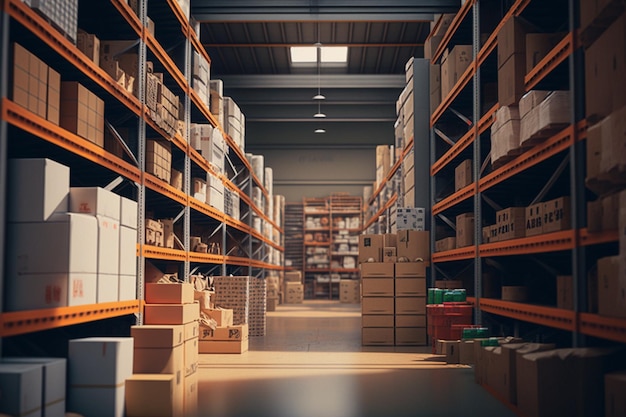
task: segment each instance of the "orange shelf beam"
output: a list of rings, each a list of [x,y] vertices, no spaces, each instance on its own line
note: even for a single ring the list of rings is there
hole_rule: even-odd
[[[109,169],[135,182],[140,183],[140,173],[139,168],[109,153],[102,148],[91,142],[68,131],[32,113],[26,109],[5,98],[2,102],[2,119],[15,126],[38,137],[75,154]]]
[[[185,94],[190,90],[183,74],[157,40],[150,34],[146,32],[145,37],[147,46],[151,50],[173,78]]]
[[[472,128],[456,142],[456,144],[452,147],[440,158],[432,165],[431,170],[431,176],[436,174],[460,154],[464,150],[475,140],[475,130],[476,129]]]
[[[12,312],[5,312],[0,314],[0,337],[6,337],[46,330],[99,320],[139,313],[141,309],[139,300],[126,301],[94,304],[75,306]]]
[[[218,125],[217,119],[210,112],[206,105],[202,101],[197,93],[193,88],[189,88],[189,95],[192,101],[199,109],[203,114],[209,123],[213,125],[214,127],[219,126],[221,132],[226,138],[226,136],[221,126]],[[232,139],[231,142],[232,144]],[[230,147],[230,142],[229,145]]]
[[[187,252],[182,250],[160,247],[149,245],[143,245],[143,254],[144,258],[176,261],[183,262],[187,260],[188,256]]]
[[[569,126],[544,142],[534,147],[523,153],[515,159],[480,179],[479,184],[479,189],[482,193],[489,188],[528,169],[565,150],[573,144],[574,138],[574,130],[573,126]]]
[[[474,182],[449,196],[443,200],[437,203],[432,207],[432,211],[434,215],[438,214],[475,195],[476,188]]]
[[[138,116],[142,115],[142,106],[139,100],[121,86],[102,69],[100,68],[59,32],[51,26],[48,22],[20,0],[7,0],[5,4],[5,10],[10,16],[21,24],[44,42],[51,48],[91,79],[116,98]]]
[[[364,229],[366,229],[372,225],[379,217],[397,201],[398,195],[394,194],[378,212],[365,224]]]
[[[188,19],[185,15],[182,9],[176,0],[166,0],[173,13],[181,25],[181,29],[183,33],[187,37],[190,30]]]
[[[496,104],[485,113],[481,118],[478,123],[478,133],[479,135],[485,132],[489,128],[491,127],[495,120],[495,113],[499,108],[499,104]]]
[[[611,243],[618,242],[619,238],[618,230],[606,231],[599,232],[593,233],[589,233],[587,229],[585,228],[579,230],[579,241],[582,246],[587,246],[607,243]]]
[[[576,314],[572,311],[550,307],[526,304],[495,299],[481,298],[479,304],[481,311],[532,323],[568,331],[575,331],[576,327]]]
[[[626,344],[626,319],[622,318],[606,317],[595,314],[585,313],[580,313],[579,318],[579,322],[580,332],[586,335],[611,340]]]
[[[432,255],[432,262],[436,263],[474,259],[476,256],[476,246],[469,246],[467,247],[459,248],[447,251],[441,252],[437,252]]]
[[[435,110],[432,115],[430,124],[432,128],[434,125],[456,98],[474,76],[476,68],[476,61],[473,61],[461,76],[455,85],[446,97],[442,101],[439,106]]]
[[[521,255],[560,251],[573,249],[575,242],[575,232],[571,230],[562,231],[535,236],[516,239],[480,245],[479,251],[480,257],[506,256],[511,255]]]
[[[194,252],[189,252],[188,256],[190,262],[203,263],[219,264],[223,264],[225,257],[222,255],[217,254],[213,254]]]
[[[554,47],[552,51],[539,62],[525,77],[525,85],[526,91],[533,89],[545,76],[554,70],[559,65],[567,59],[573,53],[574,47],[574,32],[570,32]]]
[[[178,202],[184,206],[186,206],[188,202],[188,196],[181,191],[173,187],[164,181],[158,178],[153,175],[148,173],[144,173],[144,182],[145,186],[173,200]]]
[[[193,197],[189,197],[189,207],[195,210],[221,222],[223,222],[226,215],[224,214],[213,207]]]
[[[307,246],[317,246],[322,247],[331,245],[330,244],[330,242],[304,242],[304,245]]]

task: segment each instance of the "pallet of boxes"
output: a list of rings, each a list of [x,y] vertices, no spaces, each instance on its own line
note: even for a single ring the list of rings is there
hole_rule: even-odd
[[[146,283],[145,294],[144,325],[131,326],[131,335],[134,341],[133,374],[126,381],[126,416],[168,415],[177,416],[197,416],[198,396],[199,324],[200,310],[199,303],[194,300],[194,286],[190,283],[168,283]]]
[[[430,262],[429,231],[401,230],[392,234],[365,234],[360,236],[359,245],[359,259],[361,272],[362,336],[362,345],[367,346],[419,346],[427,344],[426,313],[426,268]]]
[[[286,271],[284,274],[284,279],[283,302],[286,304],[299,304],[303,303],[304,297],[304,285],[302,282],[302,275],[300,271]]]
[[[277,307],[280,302],[280,279],[277,274],[273,274],[266,277],[267,283],[267,301],[266,299],[267,307],[267,311],[275,311]]]

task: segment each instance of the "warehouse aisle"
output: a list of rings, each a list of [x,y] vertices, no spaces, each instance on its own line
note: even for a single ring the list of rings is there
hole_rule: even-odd
[[[433,357],[425,347],[400,348],[362,347],[360,341],[360,306],[344,304],[334,301],[307,300],[302,305],[280,305],[276,311],[268,313],[266,336],[250,338],[250,351],[241,355],[200,355],[199,409],[201,417],[348,417],[457,416],[506,417],[515,415],[501,403],[474,383],[472,369],[465,366],[447,365],[438,357]]]

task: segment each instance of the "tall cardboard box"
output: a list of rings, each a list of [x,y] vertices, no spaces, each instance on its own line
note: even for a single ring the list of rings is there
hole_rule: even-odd
[[[565,309],[569,310],[573,310],[574,306],[574,297],[573,280],[572,276],[556,276],[557,292],[557,308]]]
[[[460,163],[455,169],[455,191],[457,191],[472,183],[473,179],[472,170],[472,162],[469,158]]]
[[[456,216],[456,239],[457,247],[461,248],[462,247],[470,246],[474,244],[474,213],[467,213]]]
[[[183,379],[179,379],[175,376],[170,374],[135,374],[127,378],[125,382],[126,388],[125,398],[126,408],[126,417],[133,417],[162,416],[181,417],[185,416],[184,411],[184,392]]]
[[[398,258],[407,257],[411,263],[420,257],[427,265],[430,261],[430,250],[429,231],[403,230],[397,231],[397,254]]]
[[[456,45],[446,54],[445,52],[442,59],[441,70],[441,94],[442,98],[447,96],[454,87],[460,78],[473,61],[472,50],[472,45]]]
[[[375,262],[382,262],[383,239],[383,235],[379,234],[360,234],[359,237],[359,263],[368,262],[371,258]]]

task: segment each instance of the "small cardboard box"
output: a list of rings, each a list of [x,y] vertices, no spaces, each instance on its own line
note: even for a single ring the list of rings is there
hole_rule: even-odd
[[[512,207],[502,210],[496,212],[497,224],[499,231],[500,240],[506,240],[520,238],[526,236],[525,221],[526,208],[522,207]]]
[[[626,283],[620,280],[620,255],[598,259],[598,313],[601,315],[615,317],[626,317]]]
[[[396,247],[384,247],[383,250],[383,262],[387,263],[391,262],[391,263],[395,262],[397,258],[396,251]]]
[[[169,348],[181,345],[185,340],[184,336],[185,332],[185,325],[136,325],[131,327],[131,335],[134,340],[134,348]]]
[[[395,264],[395,278],[406,277],[426,277],[426,266],[425,262],[399,262]]]
[[[527,301],[528,297],[528,288],[524,286],[502,286],[502,300],[518,302],[523,302]]]
[[[427,332],[425,327],[399,327],[395,329],[395,345],[400,346],[421,346],[426,345],[427,341]]]
[[[473,179],[472,170],[472,162],[469,158],[460,163],[455,169],[455,191],[457,191],[472,183]]]
[[[364,327],[362,330],[362,346],[394,346],[394,337],[395,333],[393,327],[387,328],[377,328]]]
[[[457,247],[461,248],[462,247],[470,246],[474,244],[474,213],[467,213],[456,216],[456,239]]]
[[[426,278],[424,277],[421,278],[417,277],[396,277],[395,282],[395,296],[423,297],[427,295],[426,286]]]
[[[532,236],[538,235],[543,233],[543,219],[544,203],[536,203],[526,208],[525,222],[526,224],[525,231],[525,235],[529,237]]]
[[[445,347],[446,363],[451,364],[460,364],[460,346],[461,342],[458,340],[446,340],[444,345]]]
[[[506,63],[509,58],[515,54],[524,54],[525,59],[526,47],[526,35],[530,28],[528,24],[521,18],[513,16],[507,20],[498,32],[497,37],[497,48],[498,68],[500,68]]]
[[[115,220],[119,222],[121,213],[121,198],[118,194],[100,187],[71,187],[69,199],[69,211],[75,213],[79,213],[104,216]]]
[[[426,315],[421,315],[411,314],[405,315],[399,314],[394,316],[395,318],[395,328],[401,327],[405,327],[418,328],[422,327],[425,328],[427,322]]]
[[[426,297],[395,297],[395,314],[399,315],[408,314],[414,314],[421,315],[426,314]]]
[[[149,373],[158,374],[171,374],[181,378],[184,374],[185,368],[185,341],[173,347],[144,347],[142,348],[134,347],[133,374]]]
[[[219,341],[207,340],[199,341],[199,353],[220,354],[241,354],[247,352],[249,348],[249,337],[241,340],[223,341]]]
[[[146,283],[145,298],[146,303],[151,304],[186,304],[194,302],[194,286],[190,283]]]
[[[397,317],[392,314],[362,314],[362,327],[373,327],[394,328],[394,317]]]
[[[547,233],[565,230],[569,229],[571,226],[571,212],[570,197],[561,197],[544,203],[543,224],[543,232]]]
[[[200,311],[199,308],[199,303],[184,304],[146,304],[144,308],[144,320],[145,324],[186,324],[198,320]],[[168,284],[159,284],[162,285],[170,285]]]
[[[395,271],[395,264],[387,262],[366,262],[361,264],[361,278],[378,277],[394,277]]]
[[[126,416],[131,417],[155,416],[160,415],[182,416],[184,408],[184,388],[183,379],[175,375],[157,374],[136,374],[129,377],[125,383],[126,388],[125,401]]]
[[[383,239],[383,235],[377,234],[364,234],[359,236],[359,263],[364,263],[371,259],[375,262],[382,262]]]
[[[456,247],[456,237],[448,237],[443,239],[437,240],[435,244],[436,252],[441,252],[455,249]]]
[[[430,260],[430,235],[428,231],[404,230],[399,230],[397,233],[397,254],[398,258],[407,257],[411,263],[420,257],[425,262],[427,267]]]
[[[362,296],[367,297],[394,297],[394,277],[362,277]]]
[[[572,310],[574,309],[574,300],[573,281],[572,276],[556,276],[557,298],[557,308]]]
[[[372,314],[375,315],[394,315],[394,297],[373,297],[363,296],[361,305],[362,307],[362,315],[368,315]]]

